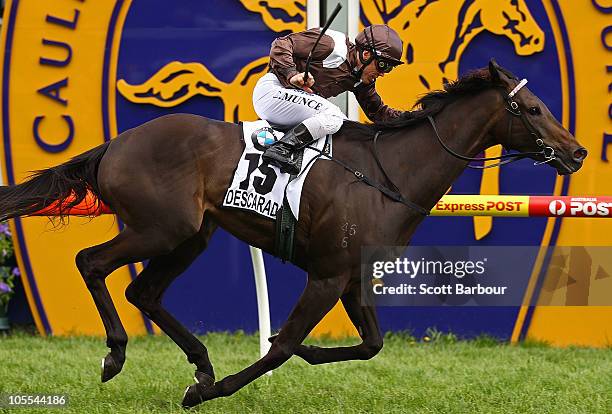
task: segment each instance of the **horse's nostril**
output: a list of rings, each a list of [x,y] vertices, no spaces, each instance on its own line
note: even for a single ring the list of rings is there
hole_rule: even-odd
[[[583,147],[579,147],[581,148],[576,149],[573,154],[573,157],[575,161],[579,162],[584,160],[588,154],[588,151]]]

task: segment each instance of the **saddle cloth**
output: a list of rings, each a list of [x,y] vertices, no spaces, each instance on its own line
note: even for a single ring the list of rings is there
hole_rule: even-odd
[[[243,122],[243,136],[245,144],[245,148],[235,170],[231,184],[224,197],[223,206],[250,211],[254,213],[275,220],[277,211],[282,207],[285,193],[293,216],[297,219],[299,215],[300,196],[305,179],[316,159],[326,159],[318,152],[308,148],[304,150],[301,173],[290,182],[290,174],[281,173],[278,167],[262,162],[261,156],[267,146],[281,139],[284,133],[271,128],[268,122],[263,120],[253,122]],[[327,135],[326,139],[321,139],[310,145],[331,155],[331,147],[332,137]]]

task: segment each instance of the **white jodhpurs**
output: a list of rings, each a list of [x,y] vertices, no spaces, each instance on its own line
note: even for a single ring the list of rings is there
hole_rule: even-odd
[[[314,139],[318,139],[337,132],[346,118],[343,112],[335,105],[326,99],[317,95],[308,93],[303,90],[284,88],[274,73],[268,73],[259,80],[254,89],[253,96],[253,103],[255,111],[259,117],[274,125],[285,127],[292,127],[300,123],[304,124]]]

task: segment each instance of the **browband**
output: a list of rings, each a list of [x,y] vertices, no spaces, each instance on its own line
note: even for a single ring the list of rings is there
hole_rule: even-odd
[[[514,89],[508,94],[508,98],[512,98],[528,83],[528,80],[526,79],[522,79]]]

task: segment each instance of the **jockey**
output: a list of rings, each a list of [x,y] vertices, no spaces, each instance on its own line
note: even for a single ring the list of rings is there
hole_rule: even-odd
[[[385,122],[397,117],[402,112],[385,106],[375,88],[375,79],[390,72],[394,67],[403,63],[401,59],[403,47],[401,39],[395,31],[386,25],[374,25],[368,27],[358,34],[353,45],[343,33],[327,30],[312,53],[312,62],[308,79],[304,82],[305,63],[321,30],[312,29],[278,38],[273,41],[270,54],[269,72],[258,81],[253,93],[253,105],[258,116],[277,127],[295,127],[286,133],[283,138],[269,147],[263,155],[263,160],[280,168],[283,173],[299,174],[297,162],[292,156],[292,152],[305,146],[320,138],[338,131],[346,117],[338,107],[326,99],[346,91],[353,92],[361,107],[370,120],[377,122]]]

